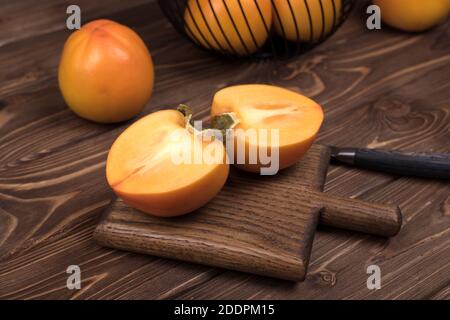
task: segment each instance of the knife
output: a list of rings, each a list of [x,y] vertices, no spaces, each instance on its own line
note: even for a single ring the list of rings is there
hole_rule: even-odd
[[[425,178],[446,179],[450,179],[450,154],[431,154],[423,153],[403,152],[361,148],[350,148],[330,147],[332,160],[343,163],[371,170],[380,171],[393,174],[420,177]]]

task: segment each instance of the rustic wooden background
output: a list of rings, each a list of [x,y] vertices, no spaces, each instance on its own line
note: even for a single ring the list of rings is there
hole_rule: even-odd
[[[239,298],[245,299],[368,298],[419,298],[450,299],[450,185],[446,182],[401,177],[336,166],[329,168],[326,192],[358,198],[400,204],[404,214],[404,226],[399,235],[387,241],[376,237],[328,228],[320,229],[315,238],[307,281],[298,284],[246,274],[102,248],[93,241],[92,233],[103,211],[113,198],[104,176],[106,156],[111,143],[127,125],[99,125],[79,119],[67,109],[58,90],[56,72],[63,43],[70,33],[65,27],[65,8],[72,2],[59,0],[15,1],[0,0],[0,299],[90,299]],[[156,84],[153,96],[144,114],[163,107],[187,103],[206,116],[212,94],[221,87],[238,83],[259,82],[281,85],[306,94],[322,104],[327,114],[318,142],[331,145],[369,147],[428,152],[450,152],[450,22],[423,34],[407,34],[386,28],[371,32],[365,29],[364,3],[359,2],[359,6],[341,29],[330,40],[306,55],[286,61],[239,62],[221,60],[198,49],[177,34],[162,16],[156,4],[149,0],[99,1],[78,0],[85,21],[101,17],[113,19],[132,27],[141,35],[151,50],[156,68]],[[366,286],[366,266],[377,263],[382,269],[382,290],[369,291]],[[82,290],[69,291],[66,287],[66,268],[73,263],[82,268]]]

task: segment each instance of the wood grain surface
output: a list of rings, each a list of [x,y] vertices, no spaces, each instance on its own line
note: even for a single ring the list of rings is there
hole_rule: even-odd
[[[203,207],[188,215],[166,219],[157,218],[128,207],[121,199],[115,200],[95,231],[94,238],[101,244],[109,247],[143,253],[279,278],[287,280],[299,281],[304,279],[310,255],[312,243],[322,207],[321,198],[312,196],[313,190],[322,189],[329,161],[329,148],[316,145],[308,152],[303,161],[273,176],[263,176],[232,169],[224,187],[215,198]]]
[[[65,27],[64,1],[44,0],[30,8],[25,1],[0,1],[0,299],[108,299],[221,298],[358,299],[450,298],[450,187],[448,182],[395,176],[350,168],[331,166],[324,191],[335,195],[400,205],[404,215],[404,225],[399,234],[388,241],[373,236],[324,227],[316,234],[306,280],[297,284],[253,275],[103,248],[93,240],[93,230],[113,196],[106,183],[104,172],[106,155],[112,142],[129,123],[119,125],[99,125],[79,119],[67,109],[58,90],[56,72],[63,43],[70,33]],[[319,143],[327,145],[380,148],[419,152],[450,152],[450,22],[424,33],[410,34],[386,28],[369,32],[365,27],[365,1],[358,1],[358,7],[338,32],[326,42],[305,55],[288,60],[245,62],[220,59],[198,49],[175,32],[152,1],[109,1],[111,7],[90,1],[76,1],[82,8],[84,22],[101,17],[113,19],[130,26],[140,34],[151,50],[156,68],[156,84],[154,94],[143,114],[187,102],[201,116],[206,116],[213,92],[225,86],[248,82],[270,83],[287,87],[311,97],[324,107],[326,120],[318,138]],[[82,269],[82,289],[73,291],[66,288],[66,268],[74,263]],[[380,266],[382,274],[382,289],[368,291],[366,267],[372,264]]]
[[[304,158],[295,165],[272,176],[264,176],[244,172],[233,168],[223,189],[206,205],[188,215],[167,219],[150,216],[126,205],[120,198],[116,199],[106,211],[93,236],[99,244],[116,249],[148,254],[168,258],[294,281],[303,281],[308,265],[313,240],[320,216],[323,224],[385,236],[395,236],[400,229],[402,220],[401,212],[397,206],[380,204],[330,195],[322,192],[330,159],[330,148],[319,145],[313,145]]]

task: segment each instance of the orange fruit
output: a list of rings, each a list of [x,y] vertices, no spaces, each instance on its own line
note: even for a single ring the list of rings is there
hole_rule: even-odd
[[[58,78],[61,92],[68,106],[79,116],[94,121],[104,123],[120,122],[129,119],[139,113],[151,97],[154,80],[154,68],[150,54],[146,46],[139,36],[130,28],[109,20],[96,20],[85,25],[80,29],[71,34],[65,44],[59,66]]]
[[[226,113],[234,113],[239,122],[235,127],[234,150],[234,163],[237,167],[247,171],[258,172],[267,166],[260,161],[259,153],[261,148],[278,148],[279,158],[279,170],[292,165],[301,159],[310,147],[320,128],[324,117],[322,109],[316,102],[295,92],[275,86],[255,84],[250,85],[238,85],[225,88],[217,92],[214,96],[211,109],[211,115],[216,116]],[[256,150],[258,154],[257,162],[252,164],[249,157],[251,150]],[[245,152],[245,162],[239,161],[239,154],[244,152],[238,146],[244,146]],[[239,129],[250,134],[247,135],[237,135]],[[256,131],[256,138],[251,136],[249,129]],[[272,130],[278,133],[278,138],[271,134]],[[262,140],[262,135],[266,135],[267,141]]]
[[[186,122],[183,114],[175,110],[164,110],[155,112],[139,120],[126,129],[116,140],[109,151],[106,167],[107,180],[113,191],[129,205],[149,214],[164,217],[180,215],[190,212],[202,206],[215,196],[223,186],[228,176],[229,166],[226,161],[226,153],[222,142],[218,140],[205,140],[186,129]],[[174,158],[182,150],[186,151],[187,161],[181,161]],[[205,161],[207,156],[216,157],[217,161]]]
[[[188,35],[197,43],[208,49],[216,50],[239,55],[248,55],[253,53],[259,49],[267,40],[272,21],[272,13],[270,0],[189,0],[184,13],[185,29]]]

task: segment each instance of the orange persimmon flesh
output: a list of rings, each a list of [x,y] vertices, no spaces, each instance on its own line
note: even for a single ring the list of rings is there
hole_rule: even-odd
[[[278,129],[279,135],[279,170],[288,167],[300,160],[311,146],[321,126],[324,116],[321,106],[312,100],[298,93],[283,88],[267,85],[252,84],[248,85],[241,85],[224,88],[216,93],[213,99],[211,111],[212,116],[233,112],[240,123],[234,129],[268,129]],[[259,136],[256,142],[246,137],[240,139],[245,139],[246,162],[242,164],[237,163],[237,136],[235,140],[234,164],[239,168],[248,171],[259,172],[263,165],[259,161],[253,164],[248,162],[248,153],[251,147],[259,148]],[[276,146],[276,142],[269,139],[268,146]]]
[[[203,150],[191,148],[192,152],[203,152],[211,144],[216,144],[217,150],[223,149],[223,162],[210,164],[204,163],[177,163],[173,161],[172,153],[194,142],[194,135],[185,128],[185,120],[183,114],[175,110],[163,110],[151,114],[134,123],[123,132],[112,145],[108,156],[106,168],[107,181],[115,193],[129,205],[144,212],[158,216],[175,216],[190,212],[202,206],[218,193],[223,186],[228,176],[229,167],[226,163],[226,153],[222,144],[219,140],[205,141],[201,140]],[[182,139],[173,139],[172,134],[177,130],[183,135]]]

